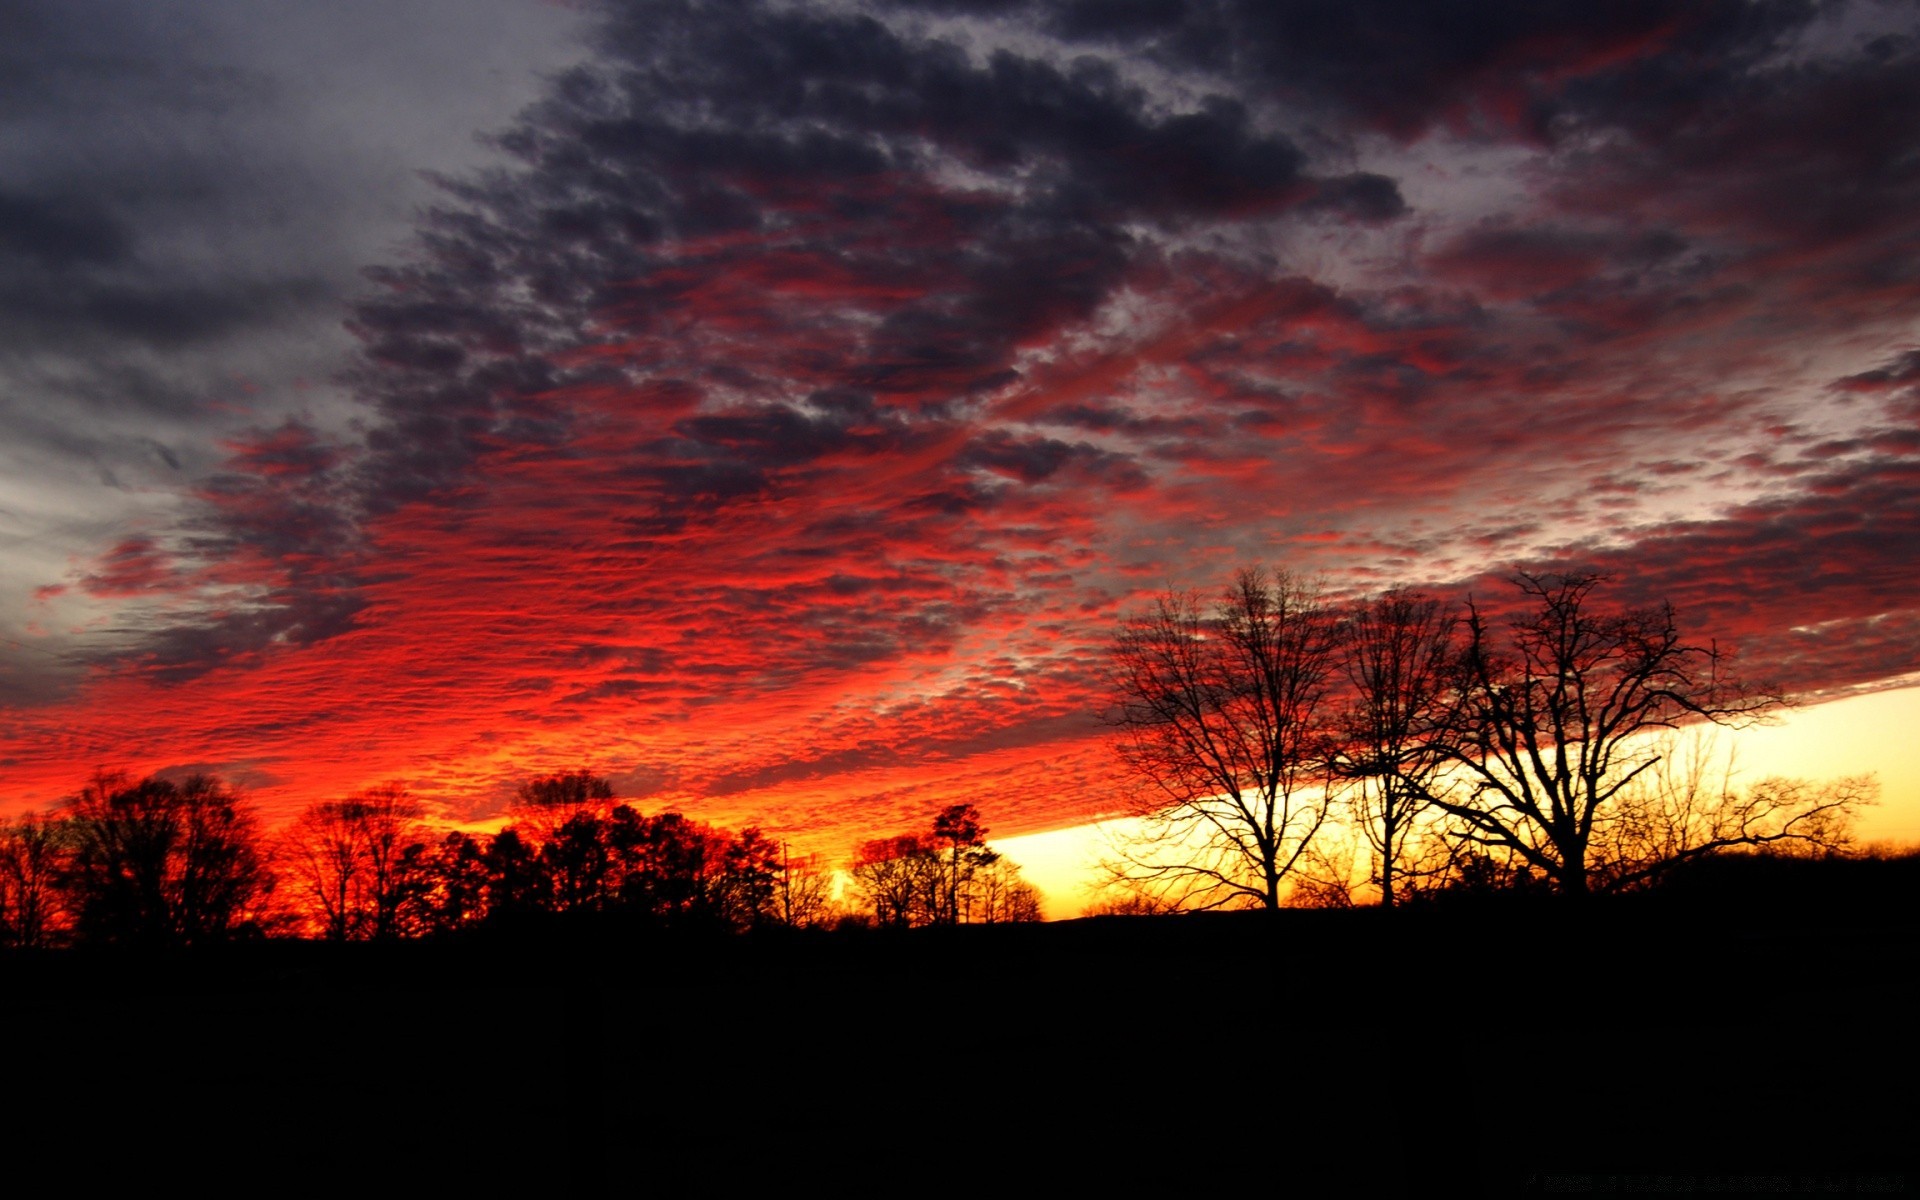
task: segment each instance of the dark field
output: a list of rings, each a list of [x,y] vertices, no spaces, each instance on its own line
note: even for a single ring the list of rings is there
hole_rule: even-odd
[[[1786,1185],[1854,1191],[1910,1188],[1916,1070],[1913,859],[1873,863],[1734,863],[1695,872],[1661,895],[1583,905],[1491,901],[1412,910],[1100,919],[1049,925],[698,939],[558,924],[433,943],[354,947],[271,942],[161,959],[92,951],[0,959],[8,1098],[0,1133],[16,1171],[223,1191],[417,1188],[652,1193],[833,1190],[867,1194],[982,1192],[1330,1194],[1537,1191],[1728,1192]]]

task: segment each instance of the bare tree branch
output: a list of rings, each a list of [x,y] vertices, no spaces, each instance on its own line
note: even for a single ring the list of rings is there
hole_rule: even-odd
[[[1149,613],[1125,623],[1111,651],[1117,753],[1145,789],[1134,815],[1143,834],[1117,846],[1108,866],[1116,877],[1151,892],[1158,901],[1192,909],[1239,905],[1279,907],[1284,885],[1328,817],[1328,765],[1333,745],[1328,698],[1338,624],[1312,588],[1288,574],[1246,570],[1209,613],[1191,593],[1162,595]]]

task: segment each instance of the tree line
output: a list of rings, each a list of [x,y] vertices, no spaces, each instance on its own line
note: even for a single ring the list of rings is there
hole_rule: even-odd
[[[1679,864],[1739,847],[1824,853],[1845,848],[1851,815],[1874,798],[1869,776],[1818,783],[1777,777],[1742,786],[1687,740],[1701,729],[1752,724],[1787,702],[1778,691],[1741,679],[1725,649],[1684,635],[1672,605],[1608,606],[1598,596],[1607,579],[1594,573],[1516,574],[1497,614],[1471,598],[1456,604],[1402,586],[1340,605],[1288,572],[1246,569],[1212,605],[1190,592],[1165,592],[1148,612],[1125,620],[1110,649],[1116,751],[1136,782],[1132,831],[1117,837],[1107,867],[1126,892],[1120,910],[1353,903],[1358,878],[1383,906],[1441,890],[1533,890],[1578,895],[1646,886]]]
[[[1038,890],[1021,878],[1019,868],[988,847],[977,809],[961,803],[940,810],[926,833],[909,833],[862,843],[850,869],[851,877],[868,902],[874,921],[888,927],[1041,921],[1042,907]]]
[[[1829,853],[1846,848],[1851,817],[1874,797],[1872,779],[1765,779],[1743,787],[1676,738],[1685,731],[1755,722],[1786,701],[1777,691],[1743,680],[1719,645],[1686,637],[1671,605],[1609,606],[1598,598],[1606,580],[1597,574],[1517,574],[1497,611],[1400,588],[1337,604],[1295,575],[1247,569],[1216,602],[1172,590],[1120,627],[1109,656],[1116,750],[1135,783],[1131,822],[1105,865],[1122,889],[1096,911],[1142,913],[1238,906],[1393,904],[1446,891],[1533,891],[1577,895],[1645,887],[1679,864],[1737,848]],[[0,822],[0,941],[21,948],[84,942],[182,947],[246,936],[295,935],[342,941],[412,938],[554,915],[606,913],[652,927],[722,930],[862,924],[895,927],[1039,920],[1040,895],[988,846],[978,809],[962,803],[939,810],[925,828],[864,842],[842,872],[815,854],[794,859],[756,827],[731,832],[670,811],[647,816],[616,798],[608,781],[578,769],[523,783],[506,827],[490,835],[436,829],[405,789],[390,785],[315,804],[270,838],[236,789],[214,776],[142,779],[101,771],[56,810]]]
[[[264,936],[301,936],[340,942],[415,938],[600,912],[640,927],[715,932],[876,924],[891,926],[1040,919],[1039,896],[987,844],[977,809],[953,805],[936,815],[930,832],[877,840],[862,848],[845,887],[817,854],[795,858],[756,827],[734,832],[670,811],[647,815],[617,800],[608,781],[579,769],[531,780],[520,786],[509,825],[490,835],[436,830],[408,791],[392,784],[313,804],[271,838],[235,788],[212,776],[134,779],[125,773],[100,772],[55,811],[0,822],[0,942],[21,949],[85,943],[175,948]]]

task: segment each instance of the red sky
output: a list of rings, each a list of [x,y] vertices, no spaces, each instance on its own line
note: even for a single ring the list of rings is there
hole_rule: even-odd
[[[13,453],[0,666],[0,763],[13,810],[54,803],[96,766],[228,773],[274,814],[377,782],[402,781],[454,820],[492,816],[525,776],[586,765],[638,800],[827,847],[921,823],[938,804],[972,800],[1001,835],[1063,827],[1114,807],[1118,780],[1100,728],[1102,648],[1122,616],[1167,584],[1213,591],[1245,562],[1319,573],[1335,593],[1405,582],[1485,597],[1513,565],[1604,568],[1621,602],[1671,597],[1693,631],[1738,645],[1749,671],[1813,696],[1876,688],[1920,671],[1920,125],[1920,57],[1910,10],[1741,4],[1579,6],[1166,4],[875,4],[870,9],[642,4],[595,9],[573,65],[436,191],[403,240],[370,254],[358,284],[313,283],[266,250],[243,271],[215,239],[163,238],[169,220],[215,231],[283,186],[209,149],[179,169],[229,205],[181,215],[141,190],[89,189],[54,167],[0,191],[0,333],[22,350],[11,359]],[[307,321],[349,329],[334,358],[289,350]],[[77,138],[110,118],[67,102],[36,118]],[[72,298],[62,341],[43,332],[49,295]],[[305,315],[266,320],[268,275]],[[84,528],[47,515],[56,476]],[[151,443],[143,475],[109,457]],[[371,121],[323,93],[320,109]]]

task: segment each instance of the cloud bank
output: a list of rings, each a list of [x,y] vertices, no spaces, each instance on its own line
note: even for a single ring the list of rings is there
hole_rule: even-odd
[[[369,258],[330,401],[214,422],[215,396],[93,377],[106,409],[183,413],[160,514],[101,521],[87,554],[33,579],[50,614],[19,625],[0,758],[28,796],[55,796],[95,759],[218,763],[287,804],[385,778],[405,779],[464,816],[485,815],[527,773],[590,764],[634,795],[827,841],[914,822],[936,801],[983,801],[1004,834],[1062,825],[1110,807],[1116,782],[1100,728],[1102,648],[1121,616],[1168,582],[1212,589],[1243,561],[1288,564],[1352,592],[1400,580],[1463,593],[1514,563],[1603,566],[1628,598],[1672,596],[1693,629],[1740,645],[1749,666],[1799,690],[1859,688],[1918,670],[1920,216],[1920,52],[1911,8],[1777,4],[1484,5],[1467,14],[1411,4],[628,3],[597,8],[582,56],[488,142],[490,161],[436,174],[437,195],[399,248]],[[266,351],[273,323],[342,292],[295,271],[300,256],[247,259],[202,246],[143,293],[120,281],[142,235],[106,205],[0,193],[0,323],[12,344],[104,346],[106,361]],[[213,83],[168,77],[151,85],[184,105],[224,95]],[[66,413],[8,422],[83,441],[89,426]],[[190,174],[217,197],[246,164],[206,162]]]

